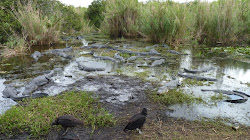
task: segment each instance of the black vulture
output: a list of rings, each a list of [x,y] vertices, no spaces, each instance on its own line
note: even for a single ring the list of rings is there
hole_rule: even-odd
[[[70,127],[74,127],[79,125],[83,125],[83,122],[75,117],[71,115],[64,115],[59,117],[51,123],[53,124],[51,125],[60,125],[65,129],[65,133],[64,134],[67,132],[67,128]]]
[[[141,132],[140,130],[144,123],[145,123],[147,114],[147,109],[145,108],[143,108],[142,112],[138,114],[136,114],[132,117],[131,117],[129,122],[125,128],[124,129],[125,133],[127,130],[131,130],[138,129],[139,133],[141,133]]]

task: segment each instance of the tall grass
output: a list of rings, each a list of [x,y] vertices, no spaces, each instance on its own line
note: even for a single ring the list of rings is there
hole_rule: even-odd
[[[249,26],[245,18],[249,18],[249,15],[246,15],[242,13],[247,13],[244,8],[242,8],[244,2],[239,0],[220,0],[217,2],[209,3],[199,2],[196,6],[195,4],[196,9],[195,14],[196,12],[196,26],[195,24],[196,30],[195,28],[196,34],[196,39],[200,41],[200,42],[213,43],[219,42],[225,44],[230,44],[234,42],[239,41],[244,37],[243,32],[249,37],[249,33],[250,32],[246,33],[248,31],[245,30],[249,30]],[[248,7],[249,9],[249,5],[248,3]]]
[[[150,41],[157,42],[165,42],[169,43],[179,41],[183,39],[184,39],[186,31],[187,31],[188,24],[186,16],[189,12],[186,6],[175,3],[174,3],[170,1],[165,2],[153,1],[154,2],[150,2],[143,6],[143,7],[140,18],[140,30]]]
[[[200,43],[215,43],[230,44],[243,41],[249,42],[250,34],[250,7],[249,0],[219,0],[211,3],[198,1],[187,3],[177,3],[170,1],[164,1],[154,0],[144,4],[140,3],[136,0],[107,0],[105,18],[103,26],[107,31],[110,36],[119,37],[134,37],[138,35],[138,33],[152,42],[175,44],[182,43],[186,41],[197,41]]]
[[[25,37],[26,35],[26,43],[27,41],[30,45],[47,45],[53,42],[57,42],[59,39],[60,25],[60,21],[56,21],[56,19],[52,17],[48,18],[47,16],[42,15],[42,14],[38,9],[34,9],[30,1],[27,5],[20,5],[19,9],[15,12],[14,13],[16,17],[16,18],[20,23],[22,27],[22,32]]]
[[[106,3],[106,10],[104,23],[102,25],[102,30],[106,31],[112,37],[133,37],[138,35],[138,26],[137,21],[138,23],[139,9],[139,5],[138,0],[107,0]]]

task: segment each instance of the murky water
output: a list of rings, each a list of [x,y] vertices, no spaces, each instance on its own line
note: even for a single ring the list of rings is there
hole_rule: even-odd
[[[241,91],[250,94],[250,87],[246,84],[250,82],[250,65],[247,63],[223,57],[218,57],[212,54],[209,54],[202,50],[193,49],[190,47],[185,49],[179,50],[180,52],[190,54],[188,55],[177,56],[173,58],[166,58],[166,62],[160,66],[156,67],[137,67],[144,65],[150,65],[153,61],[145,61],[143,58],[133,63],[118,63],[107,61],[97,60],[89,56],[84,56],[89,51],[75,48],[74,51],[75,59],[68,61],[59,57],[51,56],[41,57],[37,63],[30,56],[30,54],[17,58],[2,60],[0,67],[0,113],[2,113],[17,103],[9,99],[2,98],[2,93],[7,83],[16,83],[18,91],[22,91],[26,83],[30,81],[32,77],[39,75],[44,72],[56,68],[62,68],[52,79],[55,83],[55,85],[41,91],[47,93],[52,96],[53,96],[63,91],[67,90],[67,86],[86,76],[109,74],[123,74],[131,76],[137,76],[144,72],[145,79],[156,81],[160,83],[164,83],[167,81],[172,80],[171,76],[176,74],[179,71],[183,71],[183,68],[192,69],[197,69],[210,66],[215,68],[214,70],[201,74],[200,75],[218,79],[218,81],[213,84],[200,86],[187,86],[181,87],[186,93],[201,97],[210,104],[206,105],[202,104],[185,105],[175,105],[168,107],[173,111],[165,113],[170,116],[194,120],[205,118],[220,118],[250,126],[250,101],[239,104],[235,104],[219,101],[215,106],[210,97],[217,94],[212,92],[201,92],[201,89],[212,89],[235,90]],[[141,42],[137,42],[129,40],[115,41],[98,40],[85,38],[85,40],[82,40],[82,45],[74,46],[72,47],[86,46],[90,42],[97,42],[103,44],[110,42],[110,45],[116,46],[117,45],[123,46],[125,44],[130,44],[131,47],[137,46],[142,47],[153,45]],[[99,68],[105,68],[105,71],[93,72],[86,72],[78,69],[76,61],[82,62],[84,65]],[[129,91],[114,97],[110,97],[105,101],[110,102],[117,102],[112,98],[116,98],[120,102],[127,102],[131,94]],[[91,85],[91,86],[82,87],[82,89],[92,91],[97,91],[99,87]],[[237,96],[229,96],[234,99],[240,98]],[[199,57],[201,51],[203,56],[204,57]],[[66,46],[58,46],[58,48],[62,48]],[[44,49],[39,51],[46,51]],[[181,78],[182,81],[185,78]]]

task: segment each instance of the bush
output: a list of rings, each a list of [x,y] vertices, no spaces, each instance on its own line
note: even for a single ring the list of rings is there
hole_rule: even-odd
[[[90,20],[90,23],[91,25],[95,25],[95,27],[100,28],[100,26],[103,20],[104,20],[104,16],[103,13],[105,10],[105,1],[103,0],[94,0],[88,8],[85,14],[85,17]]]

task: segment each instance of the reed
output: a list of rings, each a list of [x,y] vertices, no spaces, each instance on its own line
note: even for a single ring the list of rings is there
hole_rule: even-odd
[[[249,31],[249,27],[246,19],[247,17],[249,21],[249,16],[244,14],[248,12],[246,12],[246,6],[245,6],[243,1],[237,0],[219,0],[219,1],[211,3],[199,2],[198,3],[195,7],[196,10],[192,12],[196,13],[196,24],[194,25],[196,34],[195,36],[197,40],[201,43],[203,42],[208,43],[215,43],[230,44],[239,41],[246,36],[249,36],[249,32],[247,34],[247,30]],[[249,9],[249,4],[248,7]]]
[[[48,45],[53,42],[53,43],[58,41],[59,39],[60,25],[60,21],[56,21],[56,18],[51,17],[49,18],[46,16],[42,15],[42,14],[39,9],[34,9],[31,3],[26,4],[28,5],[24,5],[20,4],[20,6],[18,10],[14,12],[16,18],[20,23],[22,27],[22,34],[27,37],[26,38],[25,40],[31,45]]]
[[[134,37],[138,35],[138,26],[139,6],[138,0],[107,0],[106,2],[106,6],[105,10],[106,10],[105,14],[105,18],[101,28],[104,32],[108,33],[111,37]]]
[[[163,43],[164,42],[171,43],[183,40],[187,30],[187,20],[186,16],[189,12],[187,7],[183,3],[183,5],[169,1],[163,2],[156,1],[152,1],[144,5],[141,13],[140,20],[140,30],[150,41]]]

